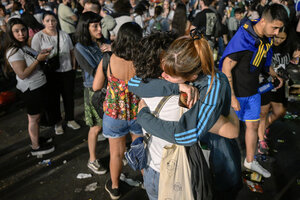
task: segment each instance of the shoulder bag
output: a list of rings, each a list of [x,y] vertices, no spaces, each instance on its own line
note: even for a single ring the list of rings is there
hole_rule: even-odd
[[[55,70],[59,69],[60,65],[59,54],[59,47],[60,37],[59,30],[57,30],[57,55],[56,55],[53,57],[43,62],[40,62],[41,69],[42,69],[45,74],[51,73],[57,71]]]
[[[107,72],[108,66],[110,62],[110,57],[111,53],[109,52],[104,52],[104,54],[102,60],[102,65],[104,76],[105,78],[103,88],[99,90],[94,92],[93,96],[92,97],[91,102],[97,113],[102,120],[104,112],[103,109],[103,103],[105,99],[107,88]]]
[[[181,199],[188,200],[194,200],[192,188],[191,175],[191,170],[188,159],[185,147],[180,145],[173,144],[172,146],[164,146],[163,153],[160,167],[159,188],[158,196],[158,200],[172,199],[177,200]],[[181,113],[183,108],[181,106]]]

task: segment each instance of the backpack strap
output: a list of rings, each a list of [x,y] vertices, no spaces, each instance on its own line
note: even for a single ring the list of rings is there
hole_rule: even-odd
[[[161,110],[165,104],[172,96],[165,96],[167,97],[163,97],[159,103],[156,108],[152,113],[155,117],[158,117]]]
[[[106,89],[107,85],[107,70],[110,63],[110,59],[111,53],[109,52],[104,52],[103,55],[102,62],[102,66],[105,79],[103,87],[104,88]]]
[[[152,113],[155,117],[158,117],[161,110],[165,104],[172,96],[166,96],[162,98],[155,109]],[[146,145],[150,139],[151,136],[153,136],[148,133],[145,133],[144,142]]]

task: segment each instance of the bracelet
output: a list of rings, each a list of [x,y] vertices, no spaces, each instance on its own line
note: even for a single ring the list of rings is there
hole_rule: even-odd
[[[35,55],[34,58],[36,60],[39,62],[40,62],[38,59],[38,55]]]

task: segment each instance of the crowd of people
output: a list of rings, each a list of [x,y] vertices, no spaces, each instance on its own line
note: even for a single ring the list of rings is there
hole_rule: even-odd
[[[144,186],[150,200],[159,199],[161,162],[164,148],[174,144],[188,147],[192,147],[201,143],[207,145],[211,152],[208,164],[213,175],[213,199],[234,199],[241,187],[241,162],[245,169],[257,172],[267,179],[272,175],[255,160],[255,153],[268,154],[269,127],[276,120],[285,114],[287,103],[284,86],[290,81],[286,70],[289,64],[298,64],[300,55],[300,20],[299,1],[289,0],[278,1],[252,0],[158,0],[154,1],[140,0],[18,0],[2,0],[0,7],[0,53],[5,59],[1,60],[2,71],[7,74],[16,73],[17,88],[21,93],[27,110],[28,124],[28,131],[31,141],[31,155],[41,155],[50,153],[55,150],[53,143],[39,136],[40,124],[53,127],[56,135],[64,134],[64,121],[69,128],[76,130],[82,128],[74,119],[74,87],[76,70],[81,70],[84,90],[84,105],[85,123],[89,127],[88,138],[89,159],[86,166],[96,174],[104,174],[108,171],[97,159],[96,147],[99,135],[109,139],[110,162],[109,167],[110,179],[106,181],[105,188],[113,200],[121,197],[119,181],[126,149],[126,137],[129,133],[133,141],[149,133],[147,148],[147,166],[141,170],[144,180]],[[236,139],[241,134],[245,134],[246,154],[243,158]],[[240,121],[246,125],[245,133],[239,133]],[[271,82],[273,87],[265,92],[261,91]],[[198,192],[193,190],[194,199],[200,199]],[[61,97],[64,108],[64,119],[61,110]],[[105,98],[95,98],[101,91]],[[160,107],[160,114],[152,114]],[[186,93],[187,97],[182,99],[182,93]]]

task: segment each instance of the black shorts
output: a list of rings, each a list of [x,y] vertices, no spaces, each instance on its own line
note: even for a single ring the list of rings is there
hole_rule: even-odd
[[[287,104],[287,98],[285,96],[285,86],[282,86],[282,87],[273,92],[271,91],[265,93],[261,95],[261,106],[269,104],[271,102],[282,103],[286,108]]]
[[[34,90],[30,91],[29,89],[23,93],[22,98],[25,104],[27,110],[27,114],[32,115],[41,114],[44,108],[44,99],[45,85],[43,85],[43,86]]]

